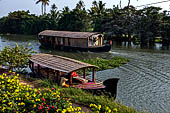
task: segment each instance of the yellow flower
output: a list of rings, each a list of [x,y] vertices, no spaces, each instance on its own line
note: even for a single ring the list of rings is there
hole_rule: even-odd
[[[81,111],[81,108],[79,107],[76,108],[78,109],[76,110]]]
[[[13,102],[9,102],[8,105],[11,105],[12,103]]]
[[[36,101],[40,101],[40,99],[36,99]]]
[[[16,89],[15,91],[16,93],[19,92],[19,89]]]
[[[28,91],[26,94],[27,98],[29,95]]]
[[[35,92],[37,92],[37,89],[34,89]]]
[[[29,88],[29,85],[26,86]]]
[[[99,105],[98,107],[99,111],[101,109],[101,105]]]
[[[117,108],[114,108],[113,110],[114,112],[118,112]]]
[[[21,102],[21,105],[25,105],[25,103]]]
[[[63,109],[62,113],[64,113],[68,110],[65,109]]]
[[[33,107],[34,107],[35,109],[36,105],[35,103]]]
[[[3,100],[2,103],[5,103],[6,101],[7,100]]]
[[[36,97],[36,94],[34,92],[33,97]]]
[[[4,112],[6,108],[4,106],[2,109],[3,113]]]
[[[94,104],[90,104],[90,107],[94,106],[92,105]]]
[[[56,112],[59,112],[60,110],[61,109],[57,109]]]
[[[71,109],[69,108],[66,109],[68,110],[66,111],[71,112]]]

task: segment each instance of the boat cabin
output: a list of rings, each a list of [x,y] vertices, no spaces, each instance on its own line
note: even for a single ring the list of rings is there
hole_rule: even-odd
[[[104,35],[97,32],[78,32],[62,31],[47,30],[40,32],[38,35],[38,36],[40,43],[44,43],[48,44],[46,43],[53,45],[54,47],[58,45],[59,46],[64,46],[79,47],[83,48],[103,46],[104,44]]]
[[[95,72],[96,68],[98,68],[97,66],[89,64],[65,57],[55,55],[47,54],[36,54],[31,57],[29,61],[29,66],[33,73],[35,73],[35,75],[42,76],[53,79],[53,80],[57,81],[57,83],[63,86],[68,86],[77,88],[88,89],[97,89],[106,88],[101,84],[103,83],[97,83],[95,79]],[[86,77],[86,73],[87,69],[91,69],[92,70],[92,74],[91,79],[89,79]],[[78,74],[75,72],[79,70],[81,70],[81,74]]]

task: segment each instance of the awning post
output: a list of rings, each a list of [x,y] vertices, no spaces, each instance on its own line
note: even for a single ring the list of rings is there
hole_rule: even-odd
[[[83,72],[83,77],[85,80],[86,76],[86,72],[85,74],[86,69],[84,67]]]
[[[72,75],[73,74],[69,73],[69,81],[71,87],[72,85]]]
[[[93,68],[92,71],[92,81],[95,82],[95,68]]]

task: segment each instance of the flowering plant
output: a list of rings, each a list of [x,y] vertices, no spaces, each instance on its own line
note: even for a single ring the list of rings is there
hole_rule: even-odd
[[[0,108],[2,112],[15,112],[13,113],[20,112],[50,112],[52,113],[56,112],[63,113],[68,113],[81,112],[81,108],[79,107],[76,108],[72,106],[72,104],[69,99],[65,98],[62,97],[59,90],[55,89],[56,88],[48,89],[34,89],[29,86],[31,85],[24,85],[19,82],[18,74],[11,73],[10,76],[4,73],[1,75],[0,76]]]
[[[108,106],[103,106],[94,104],[90,104],[90,107],[93,112],[94,110],[94,113],[118,113],[117,107],[116,109],[115,107],[112,111]]]

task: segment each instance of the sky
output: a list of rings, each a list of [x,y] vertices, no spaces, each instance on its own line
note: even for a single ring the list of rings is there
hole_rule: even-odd
[[[0,0],[0,17],[5,16],[7,16],[9,12],[11,12],[21,10],[29,10],[30,12],[31,13],[35,13],[33,14],[40,15],[41,13],[41,3],[39,4],[35,4],[36,0]],[[80,0],[50,0],[50,3],[48,7],[47,5],[47,12],[49,12],[50,8],[54,2],[60,11],[64,6],[68,6],[71,9],[75,8],[76,4]],[[131,5],[136,6],[144,5],[146,4],[158,2],[163,1],[167,1],[165,0],[137,0],[131,0]],[[115,5],[118,5],[120,2],[120,0],[102,0],[104,4],[105,2],[107,8],[112,8],[114,4]],[[167,2],[161,4],[153,5],[155,6],[159,6],[166,10],[169,10],[170,3],[170,0]],[[83,0],[85,4],[86,8],[87,9],[89,9],[92,5],[92,1],[94,0]],[[127,5],[128,4],[128,0],[121,0],[122,7]],[[95,0],[98,1],[100,0]]]

